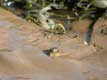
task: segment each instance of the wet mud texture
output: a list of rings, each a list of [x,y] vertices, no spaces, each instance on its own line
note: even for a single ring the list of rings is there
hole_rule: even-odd
[[[50,33],[45,32],[38,26],[29,22],[27,22],[17,17],[11,13],[1,8],[0,9],[0,79],[3,80],[107,80],[107,40],[107,36],[104,32],[106,26],[107,29],[107,20],[106,20],[102,18],[98,20],[94,27],[91,44],[90,46],[83,45],[84,35],[87,30],[87,25],[91,22],[87,20],[77,21],[76,21],[72,24],[73,30],[63,35],[57,35]],[[44,54],[43,51],[52,48],[55,47],[59,50],[60,57],[50,57]],[[103,28],[103,32],[102,34],[102,30]]]

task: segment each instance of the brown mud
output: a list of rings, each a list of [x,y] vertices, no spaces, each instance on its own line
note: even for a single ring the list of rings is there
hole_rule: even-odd
[[[87,27],[90,23],[90,21],[86,19],[87,20],[76,21],[72,24],[73,30],[63,35],[57,35],[50,33],[44,32],[41,28],[36,25],[29,22],[27,22],[17,17],[11,13],[0,8],[0,80],[107,80],[107,35],[103,33],[102,34],[102,29],[106,29],[103,27],[107,27],[107,20],[100,18],[94,26],[94,29],[91,42],[91,45],[88,46],[83,44],[85,32],[87,31]],[[58,57],[52,56],[54,57],[50,57],[44,54],[43,51],[54,47],[56,47],[59,51],[60,56]]]

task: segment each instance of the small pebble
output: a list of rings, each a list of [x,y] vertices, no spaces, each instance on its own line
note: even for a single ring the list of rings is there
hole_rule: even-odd
[[[54,53],[59,52],[57,48],[53,48],[52,51]]]
[[[85,40],[84,43],[85,45],[89,45]]]
[[[52,38],[52,35],[49,35],[48,34],[47,39],[52,40],[53,36]]]

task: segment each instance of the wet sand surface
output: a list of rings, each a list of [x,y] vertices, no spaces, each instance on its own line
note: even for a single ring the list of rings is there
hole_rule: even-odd
[[[41,28],[36,25],[29,22],[27,22],[17,17],[11,13],[0,8],[0,37],[1,35],[0,42],[0,80],[107,80],[107,44],[106,39],[107,41],[107,35],[100,34],[100,30],[102,29],[102,25],[106,27],[107,27],[107,20],[101,19],[96,23],[94,28],[91,45],[87,46],[83,44],[84,36],[85,31],[80,32],[79,34],[75,32],[75,34],[73,31],[66,33],[68,34],[61,35],[57,35],[51,34],[44,32]],[[61,56],[62,55],[64,56],[56,57],[50,57],[44,54],[42,51],[53,47],[57,47]],[[83,26],[84,29],[84,27],[83,22],[78,22],[77,24],[73,25],[77,27],[76,29],[85,30],[83,29],[78,28],[79,27]]]

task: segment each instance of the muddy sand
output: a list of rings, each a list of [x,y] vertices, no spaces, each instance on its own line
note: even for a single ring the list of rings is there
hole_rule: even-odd
[[[84,35],[87,30],[87,26],[89,25],[90,21],[86,20],[78,21],[80,22],[76,21],[71,25],[73,28],[73,30],[63,35],[57,35],[50,33],[44,32],[41,28],[34,24],[25,21],[20,18],[17,17],[13,14],[1,8],[0,9],[0,80],[107,80],[107,35],[101,33],[101,30],[106,27],[107,29],[107,20],[103,19],[104,18],[99,19],[95,25],[94,24],[94,29],[92,37],[91,45],[88,46],[83,44],[84,36]],[[43,50],[46,50],[55,47],[59,50],[59,52],[60,56],[58,57],[54,56],[50,57],[44,54]]]

